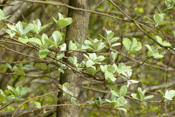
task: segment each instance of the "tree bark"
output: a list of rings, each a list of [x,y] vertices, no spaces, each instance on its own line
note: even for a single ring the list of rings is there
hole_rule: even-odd
[[[86,12],[69,9],[68,16],[73,18],[73,22],[67,29],[66,35],[66,39],[65,40],[67,45],[67,49],[68,49],[68,45],[70,41],[74,39],[78,42],[82,42],[80,41],[85,39],[88,31],[89,17],[89,13]],[[81,93],[81,79],[72,71],[67,69],[64,74],[61,75],[60,80],[60,84],[65,84],[63,83],[68,82],[70,85],[70,90],[73,94],[76,97],[80,98],[81,96],[80,91]],[[79,117],[80,110],[81,108],[77,106],[63,106],[57,108],[57,117]],[[90,1],[88,0],[70,0],[69,5],[79,8],[81,8],[88,9]],[[70,100],[65,97],[64,98],[62,93],[58,95],[58,104],[72,103],[70,101]],[[66,56],[76,56],[79,62],[82,60],[83,55],[79,53],[70,54],[66,53]],[[66,60],[64,61],[68,63],[68,61]]]

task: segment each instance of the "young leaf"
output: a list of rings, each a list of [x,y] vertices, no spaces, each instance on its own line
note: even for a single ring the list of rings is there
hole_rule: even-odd
[[[75,65],[76,65],[78,61],[77,62],[77,57],[75,56],[71,57],[69,57],[68,60],[69,62]]]
[[[114,62],[116,58],[117,58],[118,54],[119,53],[115,52],[112,51],[110,55],[110,57],[111,57]]]
[[[155,38],[157,41],[158,42],[162,45],[165,46],[170,46],[172,45],[168,42],[164,41],[162,41],[162,38],[158,36],[155,36]]]
[[[131,93],[131,95],[134,99],[139,100],[140,100],[140,96],[139,98],[138,94],[134,93]]]
[[[123,96],[121,96],[116,100],[117,104],[115,107],[117,107],[124,106],[127,102]]]
[[[112,83],[110,82],[114,83],[116,79],[113,74],[113,73],[106,71],[105,74],[105,79],[108,83]]]
[[[124,84],[120,89],[119,93],[121,97],[122,96],[125,96],[127,92],[127,88]]]
[[[164,18],[163,14],[155,13],[153,17],[155,22],[157,23],[158,26],[159,24],[159,23],[163,21],[164,19]]]
[[[128,111],[124,108],[118,108],[116,109],[121,110],[125,112],[126,114],[127,112]]]
[[[29,41],[40,46],[41,47],[43,47],[43,45],[40,39],[36,38],[30,38]]]
[[[173,100],[172,99],[175,95],[175,90],[172,90],[168,91],[168,89],[165,93],[165,97],[164,95],[165,99],[169,100]]]
[[[154,97],[153,95],[150,95],[145,97],[144,96],[144,100],[146,100],[150,99]]]
[[[112,37],[113,39],[114,33],[110,30],[105,30],[107,34],[107,38],[109,41]]]
[[[21,36],[17,38],[19,39],[18,40],[22,42],[23,43],[28,43],[26,42],[30,41],[27,36]]]
[[[120,97],[119,92],[116,86],[114,85],[108,85],[108,87],[109,87],[111,92],[113,96],[119,97],[119,95]]]
[[[131,43],[130,39],[126,38],[124,38],[122,44],[123,42],[123,44],[127,51],[131,52],[135,52],[139,51],[142,47],[141,43],[139,42],[137,42],[136,38],[133,38]]]
[[[2,20],[6,20],[9,16],[6,16],[5,18],[4,13],[0,8],[0,23]]]
[[[23,34],[26,34],[33,29],[33,25],[31,24],[27,25],[27,26],[24,30]]]
[[[41,108],[42,107],[40,102],[38,102],[34,101],[35,107],[37,108]]]
[[[163,54],[165,53],[159,53],[158,49],[155,49],[155,50],[149,45],[145,45],[148,49],[149,50],[147,54],[149,55],[147,56],[151,56],[155,58],[163,58],[164,57]]]
[[[138,86],[138,91],[140,99],[140,100],[144,100],[143,99],[145,93],[145,90],[141,91],[143,90],[139,87]]]
[[[69,43],[69,50],[77,50],[77,45],[71,41]]]
[[[98,99],[95,99],[96,104],[99,106],[101,106],[102,105],[102,101],[100,96]]]
[[[46,39],[48,39],[48,38],[47,34],[43,33],[42,36],[42,37],[41,41],[43,46],[47,48],[48,48],[50,44],[46,42],[45,38]]]
[[[15,36],[15,32],[11,30],[7,29],[6,28],[6,32],[11,36],[9,37],[14,37]]]
[[[39,34],[39,31],[41,27],[41,23],[39,19],[37,19],[33,21],[33,27],[34,25],[33,31],[38,34]]]
[[[53,39],[56,45],[59,46],[59,44],[60,44],[62,40],[62,36],[60,32],[58,31],[54,31],[52,34]]]
[[[77,105],[76,98],[72,97],[71,98],[71,102],[75,107]]]
[[[22,35],[23,33],[23,26],[20,20],[16,25],[16,29],[18,33]]]
[[[16,89],[11,86],[7,86],[7,87],[16,98],[18,95],[18,93]]]
[[[39,57],[41,58],[45,58],[48,54],[50,51],[47,49],[41,49],[43,50],[39,50]]]
[[[53,16],[54,21],[55,21],[59,28],[63,28],[71,24],[72,22],[72,18],[68,17],[70,18],[64,18],[61,13],[58,13],[59,19],[60,20],[56,20]]]
[[[175,0],[165,0],[165,3],[168,9],[174,8],[173,7],[175,3]]]

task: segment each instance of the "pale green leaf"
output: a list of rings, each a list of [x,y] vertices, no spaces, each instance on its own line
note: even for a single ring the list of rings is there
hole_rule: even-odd
[[[120,89],[119,94],[121,96],[125,96],[127,92],[127,88],[124,84]]]
[[[50,51],[47,49],[41,49],[43,50],[39,50],[39,57],[41,58],[45,58],[48,54]]]

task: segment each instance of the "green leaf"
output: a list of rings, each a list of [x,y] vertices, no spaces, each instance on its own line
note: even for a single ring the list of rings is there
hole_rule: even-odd
[[[19,97],[21,97],[26,94],[29,89],[28,87],[22,87],[21,85],[16,88],[16,89],[19,95]]]
[[[39,57],[41,58],[45,58],[48,54],[50,51],[47,49],[41,49],[43,50],[39,50]]]
[[[162,45],[165,46],[170,46],[172,45],[168,42],[164,41],[162,41],[162,38],[158,36],[155,36],[155,38],[157,41],[158,42]]]
[[[94,66],[89,66],[89,64],[86,68],[87,71],[93,75],[97,72],[96,69],[96,67]]]
[[[63,44],[59,46],[59,47],[61,51],[65,51],[66,49],[66,43],[63,43]]]
[[[69,62],[75,65],[76,65],[78,61],[77,62],[77,57],[75,56],[71,57],[69,57],[68,60]]]
[[[94,51],[94,50],[98,51],[102,50],[105,46],[105,43],[100,40],[96,39],[92,40],[91,39],[89,40],[85,40],[85,42],[83,43],[85,43],[87,48]]]
[[[165,0],[165,3],[168,9],[174,8],[173,7],[175,3],[175,0]]]
[[[48,48],[50,44],[46,42],[45,38],[46,39],[48,39],[48,38],[47,34],[43,33],[42,36],[42,37],[41,41],[43,46],[47,48]]]
[[[27,26],[24,30],[23,34],[26,34],[33,29],[33,25],[31,24],[27,25]]]
[[[128,81],[132,84],[139,83],[139,81],[135,80],[130,80]]]
[[[11,25],[7,24],[7,26],[10,30],[15,31],[17,31],[15,26],[13,25]]]
[[[114,34],[111,30],[105,30],[107,34],[107,39],[109,40],[113,38]]]
[[[53,39],[56,45],[56,47],[58,47],[62,40],[62,36],[60,32],[58,31],[54,31],[52,34]]]
[[[120,97],[116,100],[117,104],[115,107],[117,107],[124,106],[127,102],[123,96]]]
[[[68,17],[70,18],[64,18],[61,13],[58,13],[59,19],[60,20],[56,20],[53,16],[54,21],[55,21],[59,28],[63,28],[71,24],[72,22],[72,18]]]
[[[175,37],[175,30],[171,32],[173,32],[174,39]]]
[[[77,105],[76,98],[72,97],[71,98],[71,102],[75,107]]]
[[[40,32],[46,28],[53,23],[48,23],[50,24],[47,24],[43,26],[41,26],[38,32]]]
[[[70,95],[73,96],[73,93],[71,91],[69,91],[70,84],[68,82],[66,82],[62,85],[62,89],[64,92],[66,92],[66,93],[64,93],[64,95],[70,96]],[[67,95],[68,93],[69,95]],[[67,94],[66,94],[67,93]]]
[[[145,97],[144,96],[144,100],[146,100],[150,99],[154,97],[153,95],[150,95]]]
[[[104,60],[105,58],[105,57],[101,55],[102,56],[98,56],[94,61],[95,62],[100,62]]]
[[[6,16],[5,18],[4,13],[0,8],[0,23],[2,20],[6,20],[9,16]]]
[[[41,108],[42,107],[40,102],[33,101],[35,102],[32,103],[34,103],[36,108]]]
[[[137,42],[136,38],[133,38],[131,43],[130,39],[126,38],[124,38],[122,42],[127,51],[131,52],[135,52],[139,51],[142,47],[141,43],[139,42]]]
[[[119,64],[116,68],[118,74],[124,74],[125,75],[127,73],[124,73],[129,71],[130,73],[132,71],[131,66],[127,66],[123,63],[119,63]]]
[[[110,73],[115,73],[116,72],[116,68],[112,65],[107,65],[106,67],[107,71],[112,72]]]
[[[141,91],[143,90],[139,87],[138,86],[138,91],[140,99],[141,100],[143,100],[145,94],[145,90]]]
[[[59,60],[63,58],[65,55],[66,54],[62,53],[58,55],[57,56],[58,61]]]
[[[125,38],[124,38],[122,42],[122,43],[126,49],[126,50],[130,50],[130,47],[132,43],[130,40],[131,39]]]
[[[112,47],[115,47],[121,45],[121,43],[116,43],[112,44]]]
[[[91,67],[96,63],[91,60],[88,60],[86,63],[86,67]]]
[[[119,40],[121,38],[117,37],[115,37],[111,39],[110,42],[112,43]]]
[[[121,96],[125,96],[127,92],[127,88],[124,84],[120,89],[119,94]]]
[[[108,87],[109,87],[112,94],[113,95],[119,97],[119,92],[116,86],[114,85],[108,85]]]
[[[34,25],[33,31],[38,34],[39,34],[40,29],[41,27],[41,23],[39,19],[37,19],[33,21],[33,27]]]
[[[96,104],[99,106],[101,106],[102,105],[102,101],[100,96],[98,99],[95,99]]]
[[[108,83],[112,83],[110,82],[114,83],[116,79],[113,74],[113,73],[106,71],[105,74],[105,79]]]
[[[111,57],[114,62],[116,58],[117,58],[118,54],[119,53],[115,52],[112,51],[110,55],[110,57]]]
[[[0,89],[0,93],[3,98],[7,100],[5,101],[8,101],[7,97],[3,91],[4,90]]]
[[[14,37],[15,36],[15,32],[11,30],[7,29],[6,28],[6,32],[11,36],[9,37]]]
[[[110,103],[114,105],[117,105],[117,102],[116,101],[112,101],[107,99],[104,99],[109,103]]]
[[[27,36],[22,36],[18,37],[18,40],[22,42],[22,43],[26,43],[30,41]]]
[[[25,72],[20,68],[16,66],[14,66],[13,69],[14,72],[15,70],[16,74],[21,75],[25,75]]]
[[[43,47],[43,45],[40,39],[36,38],[31,38],[28,40],[32,43],[39,45],[41,47]]]
[[[139,100],[140,100],[140,96],[139,98],[138,94],[134,93],[131,93],[131,95],[134,99]]]
[[[29,88],[27,87],[23,87],[20,93],[20,96],[22,96],[26,94],[28,92]]]
[[[172,90],[168,91],[168,89],[165,93],[165,97],[164,95],[165,99],[169,100],[173,100],[172,99],[175,95],[175,90]]]
[[[16,89],[11,86],[8,85],[7,87],[15,97],[18,97],[18,93]]]
[[[96,53],[89,53],[89,59],[92,59],[90,60],[94,61],[98,58],[97,57]]]
[[[153,17],[155,22],[159,25],[159,23],[163,21],[164,19],[164,18],[163,14],[155,13]]]
[[[118,108],[116,109],[121,110],[125,112],[126,114],[127,112],[128,111],[124,108]]]
[[[22,35],[23,33],[23,26],[20,20],[16,25],[16,29],[18,33]]]
[[[164,55],[163,51],[162,53],[159,53],[158,49],[155,49],[155,50],[149,45],[145,45],[148,49],[149,50],[147,54],[149,55],[147,56],[151,56],[157,59],[158,58],[163,58],[164,57],[163,53]]]
[[[4,17],[4,13],[0,8],[0,22]]]
[[[167,21],[162,21],[158,23],[160,24],[158,25],[170,24],[173,22]]]
[[[69,43],[69,50],[77,50],[77,45],[71,41]]]
[[[52,46],[53,46],[57,47],[56,43],[52,40],[50,39],[46,39],[45,37],[44,41],[45,39],[45,44],[46,42]]]
[[[97,41],[93,41],[95,42],[93,46],[94,47],[96,51],[100,51],[101,50],[105,47],[105,43],[100,41],[101,40]]]

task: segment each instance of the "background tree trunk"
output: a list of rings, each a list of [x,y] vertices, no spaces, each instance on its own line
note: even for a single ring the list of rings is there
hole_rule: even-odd
[[[89,13],[70,9],[69,10],[68,16],[73,18],[73,23],[67,28],[66,37],[66,44],[68,45],[69,43],[70,41],[74,39],[78,42],[85,39],[87,34],[89,21]],[[80,93],[81,89],[81,79],[72,71],[67,69],[64,74],[61,75],[60,79],[60,83],[62,84],[66,82],[69,82],[70,84],[70,90],[76,98],[77,97],[81,97]],[[69,117],[73,116],[74,117],[79,117],[80,107],[76,106],[63,106],[57,108],[57,117]],[[81,8],[88,9],[90,1],[86,0],[70,0],[69,5],[79,8]],[[67,103],[71,103],[69,100],[64,97],[63,97],[62,93],[58,95],[58,103],[61,104]],[[75,53],[71,55],[73,56],[73,55],[77,56],[78,61],[81,61],[83,56],[79,53]],[[72,56],[67,53],[66,52],[66,56]],[[69,61],[64,60],[67,62]],[[68,46],[67,47],[68,50]]]

